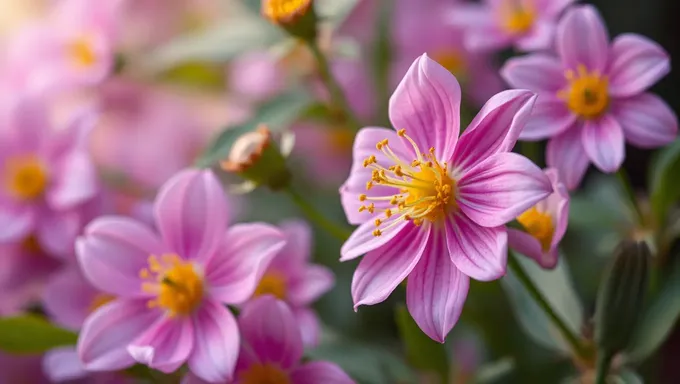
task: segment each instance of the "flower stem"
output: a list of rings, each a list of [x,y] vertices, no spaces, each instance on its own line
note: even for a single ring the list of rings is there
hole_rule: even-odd
[[[351,233],[349,229],[340,226],[328,219],[296,191],[292,187],[288,187],[286,190],[295,204],[299,207],[308,218],[310,220],[314,222],[339,240],[344,241],[348,239]]]
[[[313,40],[307,41],[307,44],[316,61],[321,78],[325,85],[330,95],[332,105],[339,108],[340,118],[347,124],[355,131],[362,127],[361,126],[358,120],[349,106],[349,104],[341,88],[331,72],[329,63],[327,58],[320,48],[317,42]]]
[[[602,350],[598,355],[596,369],[596,377],[595,384],[606,384],[606,379],[608,375],[611,363],[613,356],[614,355],[606,351]]]
[[[616,173],[617,179],[619,182],[636,215],[637,216],[638,224],[642,225],[644,222],[644,216],[637,201],[636,197],[625,169],[622,166]]]
[[[528,275],[520,264],[515,258],[516,256],[510,253],[508,259],[508,264],[510,268],[515,274],[519,280],[538,305],[553,323],[557,328],[563,337],[570,345],[573,351],[578,357],[587,358],[587,352],[580,340],[571,330],[564,321],[555,311]]]

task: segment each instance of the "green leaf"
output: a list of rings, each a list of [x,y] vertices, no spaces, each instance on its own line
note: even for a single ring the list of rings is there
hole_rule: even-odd
[[[16,317],[0,318],[0,350],[15,354],[35,354],[42,353],[51,349],[64,346],[75,345],[77,341],[78,335],[68,330],[63,329],[56,326],[39,317],[30,315]]]
[[[680,174],[680,139],[677,139],[674,143],[660,151],[658,156],[652,164],[650,171],[650,183],[649,187],[650,191],[652,209],[659,223],[663,225],[669,208],[680,199],[680,183],[677,182],[677,175]]]
[[[225,129],[216,138],[201,157],[197,161],[198,166],[204,167],[208,167],[227,157],[233,144],[236,139],[245,133],[252,131],[260,124],[267,124],[273,132],[282,130],[297,119],[313,101],[308,94],[302,91],[294,90],[279,96],[263,104],[256,112],[251,120],[243,124]]]
[[[401,340],[404,346],[408,360],[412,366],[419,370],[433,372],[439,375],[442,383],[448,382],[449,372],[448,373],[449,361],[444,344],[437,343],[424,334],[412,318],[405,305],[400,305],[396,310],[396,322],[398,326]]]

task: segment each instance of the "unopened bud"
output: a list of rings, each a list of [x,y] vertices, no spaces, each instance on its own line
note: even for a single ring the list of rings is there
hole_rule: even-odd
[[[261,7],[262,15],[273,23],[280,26],[293,36],[310,41],[315,40],[317,35],[317,18],[313,4],[313,0],[262,0]]]

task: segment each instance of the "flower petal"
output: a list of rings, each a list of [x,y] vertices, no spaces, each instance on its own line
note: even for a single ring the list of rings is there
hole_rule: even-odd
[[[0,243],[8,243],[18,241],[28,236],[35,226],[36,216],[35,210],[26,205],[17,205],[2,201],[2,205],[0,208]]]
[[[88,373],[84,368],[78,356],[76,349],[72,347],[63,347],[49,350],[45,354],[43,358],[43,370],[50,381],[56,383],[68,382],[87,377]]]
[[[239,317],[239,324],[246,349],[251,349],[261,362],[276,364],[283,369],[287,370],[295,366],[302,357],[303,347],[301,335],[293,313],[285,303],[269,295],[265,295],[250,302],[246,305]]]
[[[393,215],[391,219],[384,220],[381,228],[390,227],[386,230],[381,230],[382,234],[378,236],[373,235],[376,228],[374,221],[368,221],[356,228],[341,248],[341,256],[340,261],[347,261],[358,257],[385,245],[405,230],[408,224],[407,220],[399,219],[400,215]],[[397,220],[401,222],[391,227],[392,223]]]
[[[299,278],[292,282],[288,288],[288,302],[293,306],[305,306],[309,305],[319,298],[333,287],[335,281],[333,273],[330,269],[320,265],[309,265],[304,267],[304,270]]]
[[[309,224],[303,220],[293,219],[279,223],[279,227],[286,239],[286,246],[281,250],[280,255],[286,255],[286,257],[277,257],[275,263],[287,269],[297,266],[305,265],[309,260],[311,256],[311,252],[313,237],[312,230]]]
[[[74,210],[66,211],[55,211],[45,209],[40,214],[40,219],[37,224],[36,235],[41,246],[47,253],[64,258],[72,257],[74,250],[74,243],[82,227],[82,215],[78,212]]]
[[[561,19],[557,27],[556,40],[556,49],[566,67],[575,70],[580,65],[584,65],[591,71],[595,70],[604,73],[607,65],[607,57],[609,38],[605,25],[598,11],[591,5],[572,6]]]
[[[467,172],[458,182],[458,193],[457,202],[461,211],[474,222],[485,227],[496,227],[507,223],[552,193],[552,185],[541,169],[525,157],[514,153],[499,153],[490,157]]]
[[[456,268],[448,255],[447,242],[447,235],[442,231],[433,231],[420,261],[408,278],[406,294],[406,300],[408,309],[413,318],[424,333],[434,340],[443,343],[447,335],[459,319],[469,288],[469,277]]]
[[[238,304],[248,299],[253,293],[260,279],[270,262],[285,245],[285,237],[276,227],[262,223],[236,224],[228,230],[215,254],[208,262],[205,267],[206,279],[210,287],[210,296],[220,302],[228,304]]]
[[[622,128],[619,124],[613,117],[606,115],[601,118],[597,121],[586,121],[582,133],[583,146],[587,155],[597,168],[606,173],[612,173],[618,170],[622,164],[625,157],[625,142]]]
[[[668,53],[657,43],[645,37],[635,34],[624,34],[615,38],[610,49],[609,76],[609,94],[616,97],[623,97],[632,96],[645,91],[661,78],[670,72],[670,58]]]
[[[26,151],[36,152],[41,150],[43,145],[53,133],[50,131],[52,126],[49,122],[47,106],[44,98],[34,96],[22,97],[11,107],[10,116],[9,128],[15,135],[17,141],[17,145]]]
[[[314,347],[318,345],[321,334],[321,323],[314,310],[307,308],[295,308],[293,311],[296,321],[299,326],[304,347]]]
[[[230,311],[223,306],[208,300],[194,317],[194,328],[196,332],[194,349],[189,358],[189,368],[193,374],[208,382],[226,382],[231,380],[237,361],[240,339],[237,323]]]
[[[581,137],[582,126],[578,125],[567,130],[549,141],[546,150],[546,162],[548,166],[557,169],[561,178],[569,190],[577,189],[588,167],[590,161],[583,148]]]
[[[46,198],[50,207],[57,210],[69,209],[95,196],[98,189],[97,175],[96,170],[87,153],[78,151],[69,154],[60,165],[58,172],[59,177],[55,179],[47,193]]]
[[[74,330],[79,330],[89,313],[92,309],[92,305],[97,295],[97,292],[82,275],[77,266],[70,266],[63,269],[51,277],[46,286],[43,295],[43,304],[46,311],[56,323]]]
[[[552,241],[553,248],[557,247],[566,232],[568,222],[570,203],[570,196],[566,187],[559,177],[559,173],[556,169],[549,168],[544,171],[545,173],[550,179],[554,189],[554,193],[550,195],[547,199],[540,203],[545,205],[545,211],[550,213],[556,223]]]
[[[78,239],[76,243],[76,250],[78,259],[84,274],[94,286],[101,290],[118,296],[129,297],[143,297],[149,295],[141,290],[142,281],[139,276],[140,271],[148,266],[148,259],[150,255],[160,255],[166,252],[165,247],[153,232],[146,227],[130,219],[112,216],[97,219],[86,227],[84,236]]]
[[[541,6],[543,7],[541,14],[546,18],[556,18],[576,0],[548,0],[542,2]]]
[[[291,374],[291,378],[292,384],[316,384],[320,383],[329,384],[353,384],[355,383],[340,367],[333,363],[324,361],[315,361],[303,365],[295,369]]]
[[[576,115],[571,112],[566,106],[564,101],[549,93],[541,93],[538,97],[530,118],[523,129],[520,134],[520,139],[530,141],[541,140],[558,135],[573,126],[577,119]]]
[[[556,92],[565,86],[566,82],[564,75],[564,70],[560,61],[552,55],[540,53],[511,58],[505,63],[500,72],[502,77],[511,87],[521,89],[528,89],[538,92],[543,91],[552,92]],[[542,93],[538,100],[539,103],[543,96]]]
[[[405,129],[407,134],[415,141],[421,151],[427,152],[433,146],[438,159],[449,159],[453,153],[458,139],[460,124],[460,114],[461,92],[457,79],[447,70],[424,54],[415,60],[394,92],[389,103],[389,113],[391,122],[396,130]]]
[[[554,268],[557,262],[557,259],[549,260],[546,256],[539,241],[534,237],[527,233],[513,228],[508,228],[508,246],[515,251],[531,259],[532,259],[544,268],[549,269]]]
[[[514,146],[522,129],[528,120],[536,98],[533,92],[525,90],[508,90],[493,96],[483,107],[465,131],[461,137],[452,160],[454,172],[463,172],[496,153],[510,151]]]
[[[671,142],[676,138],[678,131],[678,119],[674,112],[662,98],[650,93],[645,93],[626,99],[618,99],[613,102],[611,112],[623,130],[625,138],[629,143],[642,148],[654,148],[663,146]]]
[[[225,231],[228,218],[226,196],[218,180],[211,171],[186,170],[177,174],[164,184],[157,196],[154,209],[156,224],[164,240],[182,257],[186,259],[204,259],[210,256],[222,239]]]
[[[431,229],[427,226],[416,226],[409,222],[408,227],[397,237],[392,241],[366,254],[359,264],[354,274],[352,282],[352,295],[355,309],[361,305],[371,305],[384,301],[392,292],[411,272],[415,267],[426,248]]]
[[[474,279],[481,281],[489,281],[497,279],[505,275],[507,263],[507,233],[503,226],[491,228],[479,226],[464,215],[456,215],[448,218],[446,224],[446,238],[448,250],[451,260],[461,272]]]
[[[520,51],[527,52],[551,49],[554,40],[555,26],[553,21],[539,20],[534,23],[534,25],[529,32],[518,39],[516,45]]]
[[[180,366],[186,362],[194,347],[194,328],[193,323],[190,318],[182,317],[171,317],[163,316],[154,324],[128,346],[128,351],[135,360],[140,363],[161,371],[165,373],[171,373],[177,370]]]
[[[85,322],[81,331],[77,347],[79,357],[87,370],[96,371],[108,371],[124,369],[134,364],[134,360],[127,351],[127,346],[144,332],[162,315],[158,312],[149,310],[147,306],[147,300],[125,300],[119,299],[104,306],[93,313]]]

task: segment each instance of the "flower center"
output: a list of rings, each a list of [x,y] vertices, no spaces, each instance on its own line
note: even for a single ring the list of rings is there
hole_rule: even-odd
[[[291,382],[289,376],[279,368],[270,364],[253,364],[245,371],[241,375],[239,382],[245,384],[288,384]]]
[[[275,22],[282,21],[288,21],[299,15],[305,14],[311,6],[312,0],[268,0],[262,2],[263,6],[262,11],[267,18]]]
[[[548,213],[539,211],[536,207],[533,207],[517,217],[517,221],[525,228],[528,233],[539,241],[544,252],[550,251],[552,240],[554,233],[554,227],[552,219]]]
[[[597,71],[588,72],[587,68],[583,65],[579,65],[576,72],[568,69],[565,73],[565,77],[569,82],[569,86],[565,89],[558,91],[557,96],[561,99],[565,101],[569,109],[577,115],[585,119],[594,119],[600,117],[607,109],[609,104],[608,81],[607,77],[602,75]]]
[[[337,155],[348,155],[351,151],[354,140],[354,135],[350,130],[343,127],[337,127],[329,130],[327,136],[330,149]]]
[[[390,148],[387,139],[378,142],[376,148],[380,151],[394,163],[387,168],[377,162],[377,158],[373,155],[364,160],[364,166],[373,168],[371,180],[367,182],[366,189],[369,190],[375,185],[391,187],[398,191],[393,196],[371,197],[363,194],[358,197],[361,202],[371,202],[360,207],[359,212],[367,211],[373,215],[376,211],[374,201],[388,201],[393,207],[384,210],[384,218],[388,219],[395,214],[401,215],[386,227],[380,229],[384,219],[376,218],[374,236],[380,236],[382,232],[391,226],[397,225],[400,219],[413,221],[414,225],[421,225],[425,219],[434,222],[442,220],[450,210],[456,208],[455,198],[455,181],[449,176],[447,163],[441,163],[434,157],[435,148],[431,148],[427,154],[422,153],[413,139],[407,136],[404,129],[398,131],[398,135],[409,141],[415,150],[416,158],[410,162],[399,158]]]
[[[45,165],[40,159],[32,155],[26,155],[13,157],[8,159],[5,166],[5,186],[10,194],[22,200],[32,200],[41,196],[47,187],[48,177]]]
[[[434,53],[433,57],[438,63],[453,74],[458,77],[464,75],[466,67],[466,63],[463,56],[460,51],[454,50],[445,50]]]
[[[521,34],[527,32],[532,27],[535,20],[535,12],[532,5],[523,0],[507,0],[501,5],[500,14],[500,20],[502,28],[508,32],[514,34]]]
[[[97,57],[96,53],[89,38],[85,36],[81,36],[70,42],[67,47],[70,58],[75,65],[82,68],[86,68],[95,64]]]
[[[24,239],[21,244],[24,251],[30,254],[38,254],[42,253],[42,249],[38,240],[36,236],[34,235],[30,235]]]
[[[287,291],[286,280],[284,275],[278,272],[274,271],[270,271],[265,274],[256,289],[254,295],[256,297],[267,294],[270,294],[281,300],[285,300]]]
[[[204,283],[202,274],[198,273],[194,265],[190,262],[185,261],[175,254],[164,254],[159,258],[153,255],[149,257],[148,262],[149,268],[140,270],[140,277],[146,281],[142,285],[142,291],[155,294],[156,298],[148,302],[150,308],[160,307],[168,311],[171,316],[191,314],[199,305],[202,301],[204,293]]]
[[[95,311],[105,305],[115,300],[115,296],[107,294],[102,293],[95,296],[90,304],[89,309],[89,313],[91,313]]]

